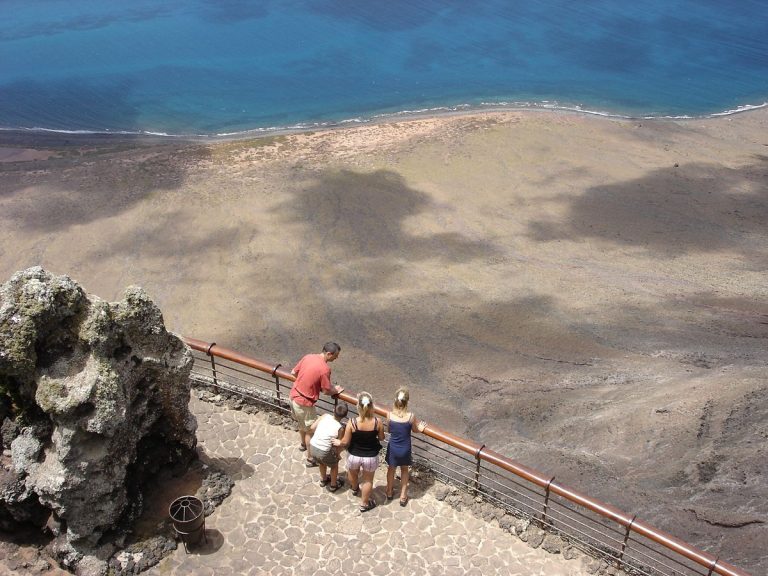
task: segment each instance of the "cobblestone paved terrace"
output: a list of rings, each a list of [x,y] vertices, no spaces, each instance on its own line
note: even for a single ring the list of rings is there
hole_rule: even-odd
[[[379,506],[363,515],[358,510],[359,498],[354,498],[346,485],[333,495],[319,486],[317,468],[306,470],[295,432],[270,424],[267,413],[250,414],[199,401],[193,392],[191,406],[199,421],[198,437],[201,457],[225,469],[236,481],[232,494],[206,521],[207,543],[187,553],[181,545],[173,554],[147,573],[157,575],[288,574],[323,576],[343,573],[380,575],[418,573],[432,575],[516,575],[573,576],[586,573],[586,559],[570,560],[533,548],[499,527],[495,521],[487,522],[466,511],[460,512],[434,496],[439,485],[430,485],[424,478],[411,485],[411,500],[406,508],[399,507],[397,499],[387,503],[384,492],[385,467],[377,471],[374,493]]]

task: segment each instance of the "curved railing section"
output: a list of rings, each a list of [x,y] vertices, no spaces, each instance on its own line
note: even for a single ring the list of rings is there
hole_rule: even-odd
[[[689,574],[693,575],[750,576],[748,573],[656,528],[632,515],[557,482],[555,478],[510,459],[479,443],[457,436],[429,423],[422,434],[413,435],[413,454],[417,464],[430,470],[435,476],[517,516],[528,519],[544,529],[632,574],[673,576]],[[263,362],[211,343],[191,338],[182,339],[197,354],[193,378],[209,386],[250,398],[284,412],[290,412],[288,395],[293,379],[289,367]],[[346,390],[333,399],[321,398],[317,405],[320,410],[331,411],[335,403],[342,401],[350,405],[350,411],[355,414],[356,396]],[[389,411],[377,405],[376,412],[383,417],[388,417]]]

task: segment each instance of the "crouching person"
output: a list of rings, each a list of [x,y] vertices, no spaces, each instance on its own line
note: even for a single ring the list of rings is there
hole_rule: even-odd
[[[341,448],[334,446],[333,441],[340,439],[344,431],[340,421],[347,416],[348,410],[347,405],[342,403],[335,407],[333,415],[324,414],[312,424],[311,429],[313,433],[310,442],[310,448],[311,456],[318,462],[321,486],[328,486],[328,491],[335,492],[343,484],[338,476],[339,461]]]

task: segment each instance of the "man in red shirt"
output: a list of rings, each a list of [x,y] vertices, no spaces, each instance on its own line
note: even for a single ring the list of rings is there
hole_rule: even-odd
[[[334,396],[342,392],[344,388],[333,385],[330,380],[331,370],[329,363],[334,361],[339,356],[341,347],[333,342],[329,342],[324,345],[323,350],[320,354],[307,354],[296,364],[291,373],[297,377],[290,392],[290,398],[293,417],[298,422],[300,441],[300,450],[306,451],[312,436],[311,425],[317,419],[315,404],[318,400],[321,391],[329,395]],[[318,464],[307,450],[307,468]]]

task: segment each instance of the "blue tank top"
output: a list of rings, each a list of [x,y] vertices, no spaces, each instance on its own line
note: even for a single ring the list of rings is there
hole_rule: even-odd
[[[389,420],[389,428],[390,436],[386,456],[386,461],[389,466],[407,466],[412,464],[411,444],[412,418],[404,422]]]

